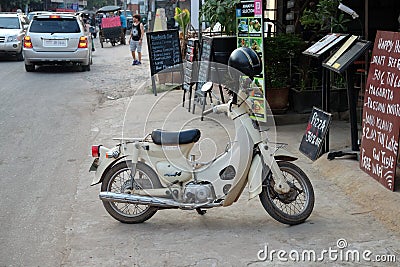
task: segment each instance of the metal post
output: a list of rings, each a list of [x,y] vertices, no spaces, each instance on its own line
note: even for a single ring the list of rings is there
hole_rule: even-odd
[[[354,79],[355,67],[351,66],[347,71],[346,69],[347,83],[347,91],[348,97],[349,113],[350,117],[351,133],[351,140],[352,150],[355,151],[359,151],[358,140],[357,116],[356,110],[357,102],[357,92],[354,88]]]

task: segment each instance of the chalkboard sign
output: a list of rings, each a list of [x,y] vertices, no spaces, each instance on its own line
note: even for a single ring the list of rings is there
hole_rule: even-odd
[[[299,150],[308,157],[312,160],[316,160],[319,156],[325,137],[330,125],[331,119],[331,114],[314,107],[311,113],[310,119],[309,119],[306,130],[301,142]]]
[[[184,78],[183,89],[186,90],[191,90],[191,87],[197,76],[195,72],[197,71],[196,65],[197,57],[198,43],[198,39],[197,39],[192,38],[188,40],[187,49],[185,58],[184,69]]]
[[[161,71],[167,71],[169,70],[173,72],[178,71],[173,67],[182,63],[182,59],[181,55],[180,46],[179,34],[178,30],[169,30],[165,31],[150,32],[146,33],[148,44],[149,55],[150,61],[151,75],[157,74]]]
[[[360,154],[360,168],[382,184],[387,188],[393,191],[395,190],[395,175],[399,145],[400,117],[400,71],[399,67],[400,57],[400,33],[396,32],[388,32],[378,31],[376,37],[371,60],[365,92],[363,110],[363,119],[362,136]]]
[[[203,95],[201,91],[200,90],[203,85],[208,81],[210,69],[210,63],[212,59],[212,38],[205,36],[203,36],[201,44],[201,50],[199,68],[198,77],[198,81],[196,89],[196,94],[200,94],[201,96]]]

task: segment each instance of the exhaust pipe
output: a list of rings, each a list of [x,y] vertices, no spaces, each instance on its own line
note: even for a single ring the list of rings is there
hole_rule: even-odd
[[[169,208],[190,209],[205,208],[211,208],[224,205],[222,202],[218,203],[206,203],[200,204],[190,203],[190,204],[178,202],[174,200],[164,198],[134,195],[121,193],[106,192],[100,192],[99,197],[101,200],[106,201],[124,203],[134,204],[147,205],[156,207]]]

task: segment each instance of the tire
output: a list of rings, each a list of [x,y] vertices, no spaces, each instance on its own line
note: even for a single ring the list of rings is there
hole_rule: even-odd
[[[134,204],[103,201],[103,205],[107,211],[112,217],[121,222],[130,224],[141,223],[149,219],[157,212],[158,208],[145,205],[140,205]],[[105,175],[101,188],[102,192],[106,191],[107,192],[122,193],[124,189],[123,187],[127,186],[130,179],[130,169],[128,166],[126,161],[117,164],[110,169]],[[144,180],[136,184],[144,189],[155,188],[160,188],[162,187],[157,175],[149,166],[141,162],[137,162],[136,169],[135,180]],[[143,184],[143,183],[147,177],[147,184]],[[139,211],[139,214],[134,212]]]
[[[21,47],[21,51],[20,52],[16,54],[16,57],[17,61],[23,61],[24,59],[23,51]]]
[[[35,70],[35,65],[34,64],[30,65],[25,64],[25,68],[26,72],[34,72]]]
[[[88,71],[92,70],[91,69],[90,63],[87,65],[81,65],[81,71],[83,72]]]
[[[291,189],[288,194],[278,194],[273,188],[275,182],[271,173],[267,175],[266,179],[263,180],[263,189],[259,196],[262,204],[267,213],[276,220],[282,223],[290,225],[296,225],[302,223],[310,216],[314,206],[315,197],[312,185],[306,174],[296,165],[290,162],[280,161],[278,165]],[[300,207],[295,208],[295,204],[300,204]]]

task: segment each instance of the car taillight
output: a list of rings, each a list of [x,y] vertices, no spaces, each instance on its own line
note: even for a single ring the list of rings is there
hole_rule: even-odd
[[[92,157],[96,158],[100,157],[100,149],[101,145],[93,145],[92,148]]]
[[[60,18],[60,16],[58,15],[50,15],[49,18],[54,19]]]
[[[80,37],[79,41],[78,48],[88,48],[88,38],[85,36],[81,36],[83,37]]]
[[[30,36],[25,36],[24,39],[24,48],[33,48],[33,47]]]

